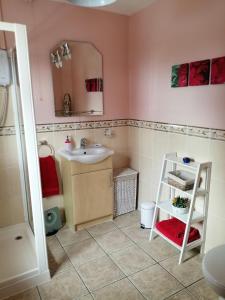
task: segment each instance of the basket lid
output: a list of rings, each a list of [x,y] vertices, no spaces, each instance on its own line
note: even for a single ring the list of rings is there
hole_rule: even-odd
[[[113,174],[114,178],[116,178],[124,176],[133,175],[137,175],[138,172],[130,168],[121,168],[117,169],[114,169]]]
[[[155,203],[153,202],[145,202],[141,203],[141,208],[144,209],[151,209],[155,207]]]

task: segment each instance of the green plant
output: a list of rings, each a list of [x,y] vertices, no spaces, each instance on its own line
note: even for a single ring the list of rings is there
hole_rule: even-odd
[[[172,205],[179,208],[185,208],[189,205],[188,204],[189,199],[188,198],[184,198],[179,196],[175,197],[172,199]]]

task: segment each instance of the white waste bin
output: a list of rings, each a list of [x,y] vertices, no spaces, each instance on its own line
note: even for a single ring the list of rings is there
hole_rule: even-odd
[[[141,203],[141,228],[151,228],[152,224],[153,216],[154,212],[155,204],[154,202],[143,202],[145,203]]]

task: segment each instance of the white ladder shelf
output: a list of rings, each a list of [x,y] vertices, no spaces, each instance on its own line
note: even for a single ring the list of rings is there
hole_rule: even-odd
[[[197,162],[183,163],[183,160],[177,156],[177,153],[169,153],[164,155],[159,185],[157,195],[156,203],[153,217],[152,228],[150,232],[150,236],[149,240],[151,241],[155,235],[159,235],[180,251],[179,264],[181,264],[183,260],[185,251],[192,249],[196,247],[201,246],[201,253],[204,253],[208,207],[210,186],[211,174],[211,170],[212,162],[207,162],[203,163]],[[156,227],[159,211],[161,210],[169,215],[169,217],[174,217],[186,224],[182,247],[172,241],[160,232]],[[174,186],[169,183],[166,177],[166,173],[168,170],[168,166],[171,171],[175,171],[178,166],[183,170],[187,170],[195,175],[194,185],[192,190],[184,191]],[[190,199],[189,211],[185,214],[179,214],[174,212],[172,208],[171,198],[175,197],[175,193],[179,193],[184,194]],[[193,242],[188,243],[188,239],[191,225],[202,221],[203,225],[203,229],[201,235],[201,237]],[[202,213],[195,211],[195,201],[198,196],[202,196],[204,198],[204,202],[203,209]],[[165,186],[169,187],[170,193],[167,201],[161,201],[163,189]],[[203,184],[203,188],[199,188],[202,172],[205,171],[205,179]]]

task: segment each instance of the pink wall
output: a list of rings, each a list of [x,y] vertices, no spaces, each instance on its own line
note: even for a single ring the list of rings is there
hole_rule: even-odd
[[[4,33],[0,31],[0,48],[5,48],[5,44]],[[2,11],[0,6],[0,21],[2,21]]]
[[[225,0],[158,0],[144,10],[130,18],[129,37],[129,65],[130,77],[129,98],[130,102],[129,107],[131,118],[186,124],[218,128],[225,128],[225,85],[213,85],[196,87],[174,88],[170,88],[171,74],[171,65],[216,57],[225,56]]]
[[[93,42],[103,55],[104,65],[104,108],[105,114],[101,117],[93,117],[92,120],[105,119],[124,118],[128,117],[149,120],[221,128],[225,128],[225,85],[219,85],[179,88],[170,88],[171,65],[225,55],[225,0],[157,0],[147,8],[130,18],[123,16],[105,12],[80,8],[45,0],[36,0],[31,3],[21,0],[2,0],[3,8],[3,16],[5,21],[22,23],[28,26],[34,98],[37,123],[62,122],[88,119],[83,117],[59,118],[54,117],[52,81],[49,54],[50,49],[61,40],[67,39]],[[128,87],[128,73],[130,78]]]
[[[127,56],[128,50],[128,18],[124,16],[104,12],[100,11],[80,8],[73,6],[45,0],[36,0],[31,3],[21,0],[2,0],[3,12],[4,21],[22,23],[28,25],[28,33],[31,63],[31,67],[36,119],[37,123],[62,122],[69,122],[87,119],[83,117],[58,118],[54,117],[53,96],[51,70],[50,66],[49,55],[50,49],[54,47],[59,41],[67,39],[85,41],[90,41],[98,48],[103,55],[104,89],[104,116],[91,118],[94,120],[103,119],[128,118],[128,60]]]

